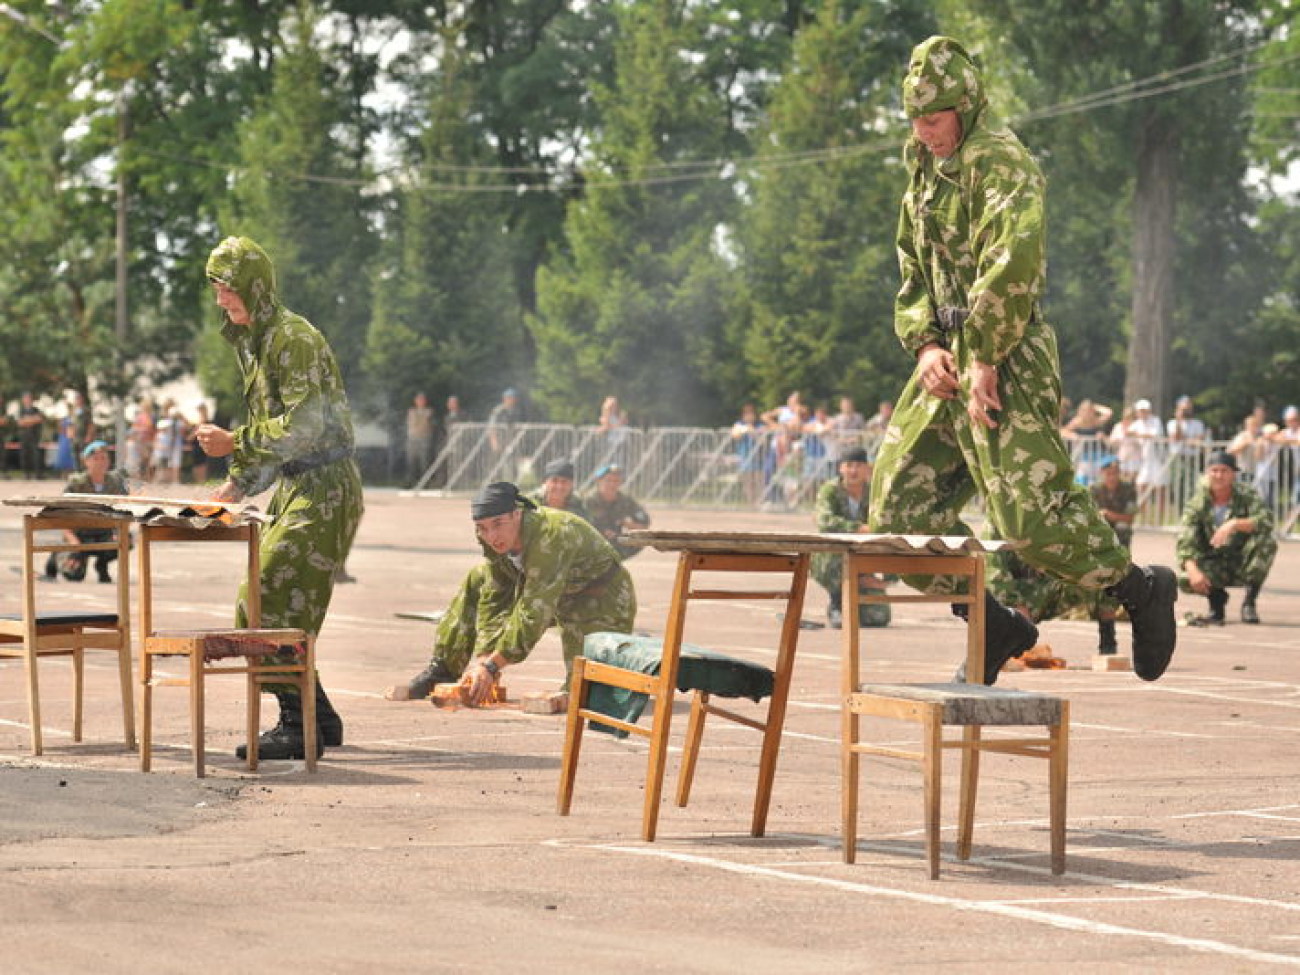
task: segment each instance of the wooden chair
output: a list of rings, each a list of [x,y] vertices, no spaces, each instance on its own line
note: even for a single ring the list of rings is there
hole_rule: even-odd
[[[205,777],[205,690],[208,677],[243,674],[247,684],[247,761],[250,771],[258,768],[258,741],[262,685],[271,683],[296,684],[302,696],[306,769],[313,773],[316,768],[315,638],[298,628],[261,628],[259,526],[252,522],[241,525],[194,528],[152,524],[141,525],[138,544],[140,589],[141,770],[151,770],[153,688],[159,686],[188,686],[192,745],[196,776]],[[153,546],[158,543],[241,542],[247,546],[247,628],[159,630],[154,623],[152,572]],[[187,663],[185,676],[165,677],[155,675],[154,664],[158,657],[183,657]],[[282,662],[265,659],[288,645],[295,648],[294,660]]]
[[[764,834],[808,575],[809,556],[744,553],[697,553],[681,552],[657,673],[650,674],[579,656],[574,662],[557,806],[560,816],[569,814],[584,726],[591,721],[650,739],[641,836],[647,843],[655,838],[662,794],[674,696],[678,689],[694,690],[677,795],[677,805],[687,805],[706,718],[709,714],[762,731],[763,739],[751,832],[756,837]],[[687,606],[691,600],[766,599],[784,601],[784,617],[766,716],[760,721],[716,705],[707,687],[708,671],[728,668],[738,662],[717,654],[695,656],[702,661],[690,688],[680,680]],[[589,707],[594,684],[647,695],[653,702],[652,723],[648,729]],[[787,574],[789,583],[782,589],[724,588],[695,589],[691,583],[697,572]]]
[[[72,657],[74,690],[73,741],[82,742],[84,683],[84,650],[106,650],[116,653],[123,714],[124,741],[130,750],[136,747],[132,691],[128,556],[130,541],[130,519],[84,513],[58,512],[28,514],[23,516],[22,610],[20,614],[0,616],[0,658],[23,659],[26,679],[32,754],[44,754],[38,667],[39,657],[66,656]],[[88,559],[107,551],[117,552],[116,609],[107,611],[55,611],[38,608],[38,578],[44,573],[41,563],[51,554],[80,552]],[[78,530],[109,531],[112,539],[100,542],[66,542],[62,532]],[[38,541],[37,532],[59,532],[58,542]],[[67,595],[62,586],[49,586],[46,596]]]
[[[918,761],[923,767],[926,850],[931,879],[939,876],[939,836],[942,756],[945,749],[960,749],[962,758],[957,857],[965,861],[970,855],[981,752],[998,752],[1048,759],[1051,872],[1061,874],[1065,867],[1065,833],[1068,756],[1068,702],[1054,696],[985,686],[981,683],[899,684],[859,683],[859,639],[856,630],[848,634],[843,670],[844,705],[842,723],[843,853],[846,864],[856,860],[859,755],[872,754]],[[859,602],[965,602],[969,615],[965,673],[978,681],[984,670],[984,563],[982,554],[929,555],[922,567],[915,558],[884,556],[850,556],[851,564],[846,566],[843,602],[846,618],[855,618]],[[857,586],[847,584],[861,572],[914,573],[920,571],[966,577],[970,588],[967,595],[884,594],[858,595]],[[923,726],[920,752],[859,741],[859,718],[864,715],[913,721]],[[1046,736],[986,739],[981,734],[984,726],[1046,726]],[[945,739],[944,727],[961,726],[961,738]]]

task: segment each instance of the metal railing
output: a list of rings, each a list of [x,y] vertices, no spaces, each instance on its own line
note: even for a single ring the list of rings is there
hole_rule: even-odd
[[[663,427],[603,432],[596,426],[521,423],[492,431],[486,423],[467,422],[456,424],[413,489],[468,493],[494,480],[511,480],[527,491],[538,484],[547,463],[562,458],[575,464],[577,491],[588,490],[599,467],[614,462],[624,467],[625,491],[646,503],[784,511],[810,509],[820,483],[835,475],[838,453],[848,446],[863,446],[873,458],[881,441],[879,434],[860,434],[845,438],[829,435],[793,437],[785,431],[763,429],[737,432],[735,428]],[[1103,456],[1117,455],[1124,477],[1137,481],[1140,509],[1137,527],[1176,529],[1186,500],[1198,489],[1209,454],[1224,447],[1225,443],[1175,444],[1159,438],[1132,445],[1098,436],[1068,440],[1080,483],[1091,484],[1097,477]],[[1239,477],[1255,486],[1272,508],[1279,533],[1296,532],[1300,501],[1300,447],[1275,446]],[[980,517],[977,500],[971,516]]]

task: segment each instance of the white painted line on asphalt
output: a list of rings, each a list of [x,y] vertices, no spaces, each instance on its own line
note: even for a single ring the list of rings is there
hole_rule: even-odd
[[[1287,805],[1239,809],[1217,810],[1175,815],[1168,818],[1175,819],[1190,819],[1237,816],[1271,819],[1286,821],[1300,821],[1300,817],[1292,817],[1268,815],[1280,811],[1300,810],[1300,805],[1294,804]]]
[[[849,893],[902,900],[955,910],[990,914],[1087,934],[1135,938],[1196,951],[1215,953],[1241,959],[1300,967],[1300,956],[1275,954],[1211,939],[1191,938],[1175,934],[1102,922],[995,901],[983,901],[883,887],[679,852],[651,846],[633,847],[615,845],[574,843],[562,840],[548,840],[543,845],[571,846],[602,852],[662,859],[732,873],[812,886],[826,887]],[[1060,879],[1082,879],[1122,888],[1148,890],[1163,897],[1212,897],[1249,902],[1255,899],[1229,898],[1168,888],[1160,889],[1143,885],[1118,884],[1106,878],[1088,878],[1068,872]],[[1262,902],[1299,909],[1300,905],[1284,905],[1279,902]],[[971,862],[985,862],[976,857]],[[1001,861],[989,861],[995,866]]]
[[[1160,688],[1167,693],[1177,695],[1210,699],[1220,701],[1268,707],[1277,707],[1289,709],[1300,710],[1300,688],[1296,688],[1296,699],[1291,701],[1241,697],[1186,688],[1171,687]]]

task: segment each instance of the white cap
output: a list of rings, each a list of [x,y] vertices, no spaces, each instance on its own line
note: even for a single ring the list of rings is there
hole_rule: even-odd
[[[1151,403],[1148,399],[1140,399],[1135,402],[1134,406],[1135,410],[1146,410],[1148,411],[1152,409]]]
[[[1286,419],[1297,416],[1300,416],[1300,408],[1294,405],[1290,405],[1283,411],[1283,418]]]

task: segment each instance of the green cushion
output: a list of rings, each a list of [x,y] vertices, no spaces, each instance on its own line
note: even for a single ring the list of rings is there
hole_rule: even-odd
[[[771,668],[688,644],[682,643],[676,687],[681,691],[701,690],[716,696],[734,698],[745,697],[757,702],[772,693],[774,677]],[[586,659],[649,675],[658,674],[662,660],[663,642],[657,637],[605,632],[597,632],[585,636],[583,655]],[[631,723],[638,721],[648,702],[647,695],[593,682],[588,695],[588,708]],[[594,728],[626,737],[627,732],[594,722]]]

